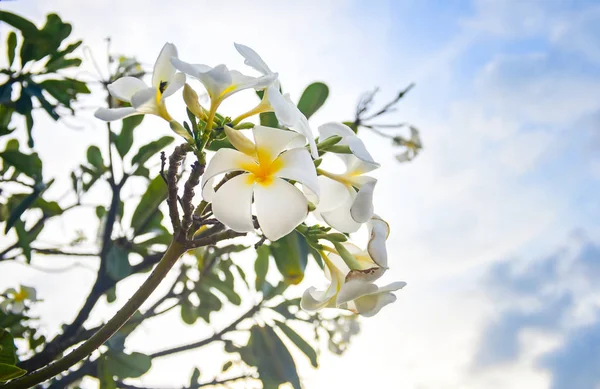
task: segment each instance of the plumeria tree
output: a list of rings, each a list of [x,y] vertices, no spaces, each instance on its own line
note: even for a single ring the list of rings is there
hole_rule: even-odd
[[[0,296],[0,388],[77,388],[83,377],[94,377],[102,388],[142,388],[130,383],[150,370],[155,359],[218,343],[223,347],[223,371],[207,378],[198,368],[191,372],[189,389],[243,381],[244,387],[275,388],[286,382],[299,389],[301,381],[288,345],[299,350],[317,368],[320,346],[326,342],[333,353],[341,354],[358,330],[357,315],[372,316],[397,299],[394,293],[405,285],[404,281],[382,286],[375,283],[393,263],[387,260],[386,241],[391,230],[383,215],[376,214],[373,198],[377,180],[368,174],[380,167],[358,135],[361,128],[374,131],[406,149],[397,159],[410,161],[422,147],[417,130],[412,127],[408,138],[386,132],[407,124],[374,124],[373,120],[391,111],[408,89],[380,109],[372,109],[374,91],[361,99],[353,121],[320,124],[317,138],[308,119],[324,104],[330,90],[321,82],[308,85],[297,105],[281,88],[279,77],[254,50],[238,43],[234,46],[254,75],[247,75],[223,65],[212,67],[183,61],[203,59],[180,57],[174,43],[165,43],[150,73],[134,58],[109,56],[109,72],[87,82],[68,75],[68,68],[77,68],[82,61],[74,55],[81,42],[68,43],[71,26],[52,13],[42,28],[17,15],[0,10],[0,21],[13,27],[7,38],[8,68],[0,70],[0,134],[2,138],[0,212],[4,233],[0,262],[21,261],[34,266],[49,256],[91,257],[98,261],[96,280],[79,312],[52,338],[34,316],[36,304],[53,304],[52,296],[37,296],[33,285],[20,285],[18,280]],[[87,149],[87,160],[74,171],[52,173],[71,176],[72,186],[64,197],[50,198],[46,190],[54,184],[34,150],[33,112],[40,109],[55,119],[76,114],[79,95],[90,93],[87,83],[106,93],[107,107],[96,109],[95,118],[106,123],[106,152],[94,144]],[[206,326],[226,305],[245,306],[253,302],[226,326],[204,339],[147,354],[131,350],[126,341],[142,323],[177,309],[182,320],[189,325]],[[52,222],[90,205],[87,199],[102,186],[109,197],[106,203],[90,204],[95,208],[98,240],[80,234],[69,244],[44,244],[40,236],[52,237]],[[164,119],[164,135],[133,151],[134,137],[146,114]],[[258,94],[257,105],[231,116],[220,111],[222,102],[237,92]],[[291,294],[287,287],[302,284],[308,260],[323,268],[323,285],[307,285],[301,297]],[[89,325],[90,314],[102,298],[122,308],[100,326]],[[152,271],[132,296],[116,296],[116,286],[132,275]],[[185,112],[170,113],[166,100],[181,98],[185,103]],[[175,273],[167,292],[159,296],[152,294],[169,273]],[[146,188],[141,197],[126,200],[123,194],[132,186]],[[27,149],[16,140],[17,127],[26,127],[29,141]],[[365,248],[352,243],[353,235],[366,233]],[[244,268],[237,259],[250,257],[254,266]],[[198,94],[207,94],[209,103],[202,105]],[[246,332],[245,342],[231,335]],[[333,170],[337,163],[346,168]]]

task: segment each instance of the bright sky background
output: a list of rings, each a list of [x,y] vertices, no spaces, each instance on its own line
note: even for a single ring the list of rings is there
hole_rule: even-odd
[[[221,63],[247,72],[233,47],[234,41],[252,46],[280,76],[285,89],[296,99],[308,83],[319,79],[329,84],[331,95],[323,109],[311,119],[314,127],[329,120],[350,120],[359,94],[379,85],[382,102],[413,81],[417,84],[389,121],[409,121],[421,129],[425,150],[412,164],[398,164],[388,143],[365,132],[366,143],[381,164],[375,198],[376,210],[393,226],[389,244],[391,269],[384,279],[408,281],[397,302],[373,318],[362,320],[362,331],[342,358],[325,353],[319,370],[312,370],[299,354],[300,374],[307,389],[385,387],[414,389],[469,388],[587,389],[600,387],[600,325],[598,314],[600,306],[600,203],[600,3],[589,1],[359,1],[163,1],[149,0],[80,2],[73,0],[35,1],[15,0],[1,6],[42,23],[45,13],[55,11],[74,25],[73,37],[82,38],[101,59],[104,36],[113,37],[113,50],[137,57],[151,65],[165,41],[176,43],[182,60],[213,65]],[[38,312],[55,328],[74,314],[93,280],[91,271],[80,270],[53,277],[12,264],[0,280],[0,289],[15,285],[5,274],[18,274],[19,282],[38,286],[44,301]],[[84,158],[87,144],[104,142],[103,127],[90,117],[76,124],[86,127],[75,131],[49,122],[36,128],[37,144],[46,163],[45,175],[65,175]],[[174,386],[188,381],[192,366],[211,368],[210,351],[158,362],[142,383]],[[152,351],[211,333],[200,324],[171,330],[172,321],[146,326],[143,334],[131,342],[133,348]],[[146,119],[144,127],[149,139],[169,130],[157,119]],[[60,227],[66,235],[74,225],[89,230],[81,216]],[[325,282],[316,271],[301,287]],[[114,307],[100,308],[95,318],[107,317]],[[126,296],[136,285],[130,285],[119,292]]]

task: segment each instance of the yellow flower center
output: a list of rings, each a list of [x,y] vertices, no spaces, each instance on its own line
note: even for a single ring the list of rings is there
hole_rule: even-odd
[[[25,300],[28,296],[28,293],[23,289],[21,289],[14,295],[13,300],[16,302],[21,302]]]
[[[283,163],[280,158],[273,159],[269,151],[260,147],[256,149],[257,159],[256,163],[243,163],[240,167],[250,173],[247,180],[248,184],[258,183],[264,186],[268,186],[272,184],[275,177],[275,173],[283,167]]]

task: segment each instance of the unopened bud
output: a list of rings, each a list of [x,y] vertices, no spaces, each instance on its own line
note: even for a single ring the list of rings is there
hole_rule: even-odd
[[[190,112],[192,112],[196,117],[201,118],[205,116],[202,108],[199,102],[198,95],[189,84],[185,83],[183,91],[183,97],[186,105]]]

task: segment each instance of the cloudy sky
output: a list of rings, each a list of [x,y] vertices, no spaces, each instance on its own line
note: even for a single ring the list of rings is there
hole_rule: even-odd
[[[350,120],[358,95],[379,85],[381,102],[412,82],[417,84],[389,121],[409,121],[421,129],[425,150],[412,164],[398,164],[388,143],[368,133],[363,136],[384,167],[377,173],[376,210],[393,226],[390,240],[391,268],[385,279],[408,281],[397,302],[373,318],[362,320],[362,333],[343,357],[324,356],[319,371],[301,363],[301,375],[307,388],[349,387],[387,387],[415,389],[474,388],[590,389],[600,387],[600,324],[598,316],[600,305],[600,201],[600,4],[592,1],[370,1],[199,1],[195,2],[146,0],[81,2],[72,0],[32,1],[18,0],[1,6],[41,22],[47,12],[55,11],[74,25],[73,36],[82,38],[101,59],[104,36],[113,37],[113,50],[136,56],[150,65],[165,41],[175,42],[183,60],[213,65],[223,62],[236,69],[244,66],[233,47],[233,41],[253,46],[281,76],[284,88],[296,98],[310,81],[323,80],[330,86],[330,99],[311,121],[315,125],[332,120]],[[85,117],[74,131],[51,123],[37,130],[37,142],[51,172],[67,172],[83,159],[87,145],[105,138],[100,125]],[[58,326],[62,317],[72,316],[78,301],[56,307],[56,300],[82,298],[93,274],[82,271],[52,278],[15,265],[5,270],[39,286],[48,306],[40,310],[54,314],[48,325]],[[160,363],[143,382],[163,384],[187,382],[191,367],[203,363],[188,356]],[[162,133],[160,121],[145,121],[148,139]],[[177,339],[197,339],[203,329],[181,329]],[[160,340],[161,328],[147,327],[144,334]],[[323,282],[316,272],[305,284]],[[9,280],[2,276],[0,289],[10,285]],[[183,373],[165,378],[164,370]],[[172,338],[156,342],[173,344]]]

